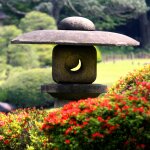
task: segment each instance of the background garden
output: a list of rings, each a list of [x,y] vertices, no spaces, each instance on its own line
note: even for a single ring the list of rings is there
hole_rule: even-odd
[[[60,0],[0,0],[0,102],[6,102],[12,104],[17,108],[28,108],[24,110],[20,109],[7,115],[2,113],[0,123],[0,149],[19,149],[21,148],[30,150],[37,149],[89,149],[101,149],[102,146],[105,150],[114,149],[150,149],[150,131],[148,127],[149,123],[150,105],[149,101],[150,85],[149,86],[150,78],[150,13],[149,8],[150,4],[149,0]],[[50,108],[52,108],[54,99],[47,94],[41,93],[40,88],[41,85],[53,82],[51,73],[52,57],[52,50],[55,45],[26,45],[22,44],[18,45],[12,45],[11,40],[17,36],[34,30],[51,29],[56,29],[60,20],[70,16],[80,16],[85,17],[93,21],[97,30],[111,31],[125,34],[134,38],[142,44],[138,47],[109,47],[105,46],[97,47],[97,78],[95,83],[106,84],[110,89],[106,95],[99,99],[89,99],[89,102],[86,101],[68,105],[55,113],[49,114],[43,125],[43,118],[47,116]],[[48,109],[44,110],[32,109],[34,107],[43,107]],[[127,116],[125,122],[120,121],[123,115]],[[70,111],[72,116],[64,116],[59,114],[68,114]],[[60,121],[64,121],[64,126],[60,125]],[[142,67],[141,71],[133,71]],[[74,117],[74,113],[77,113],[78,118]],[[103,104],[107,98],[110,101]],[[139,133],[139,139],[134,136]],[[59,122],[54,122],[56,117]],[[67,132],[65,138],[62,136]],[[136,93],[138,97],[133,97]],[[108,131],[113,133],[108,135]],[[84,137],[79,133],[83,133]],[[127,143],[122,147],[123,143]],[[72,137],[75,136],[77,140]]]
[[[43,0],[45,1],[37,0],[0,0],[0,77],[0,88],[2,92],[0,92],[0,101],[12,103],[19,107],[48,105],[47,104],[51,105],[50,100],[52,98],[45,94],[41,94],[40,89],[40,85],[52,82],[51,72],[52,56],[52,51],[53,45],[12,45],[10,42],[13,38],[23,33],[35,30],[50,29],[57,29],[57,25],[61,19],[70,16],[82,16],[92,20],[96,26],[96,30],[101,30],[114,31],[128,35],[140,41],[141,43],[140,47],[132,48],[134,47],[97,47],[98,64],[97,71],[97,78],[96,82],[99,83],[106,84],[110,87],[121,76],[125,75],[127,72],[145,64],[149,63],[150,54],[149,49],[149,38],[148,36],[150,32],[148,27],[149,25],[149,2],[144,0],[132,0],[128,1],[124,0],[121,1],[117,0],[109,0],[105,1],[101,0],[85,0],[81,1],[77,0]]]

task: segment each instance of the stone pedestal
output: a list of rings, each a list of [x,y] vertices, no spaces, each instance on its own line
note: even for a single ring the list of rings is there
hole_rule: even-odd
[[[62,107],[66,104],[70,102],[70,100],[61,100],[56,98],[54,104],[54,108],[57,108]]]
[[[106,85],[96,84],[50,84],[46,85],[42,85],[41,88],[42,92],[44,92],[48,93],[52,96],[56,98],[55,101],[54,107],[57,107],[62,106],[67,103],[71,101],[75,101],[81,99],[85,99],[90,97],[91,98],[95,98],[99,96],[101,94],[106,92],[107,87]]]

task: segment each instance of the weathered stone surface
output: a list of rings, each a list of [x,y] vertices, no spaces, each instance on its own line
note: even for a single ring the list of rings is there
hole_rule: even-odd
[[[43,85],[41,86],[41,90],[42,92],[46,92],[53,96],[53,97],[57,98],[61,101],[62,100],[75,100],[84,99],[89,97],[91,98],[98,97],[101,93],[105,93],[106,91],[107,86],[99,84],[49,84],[47,85]],[[64,103],[63,101],[62,103]]]
[[[72,101],[68,100],[60,100],[56,98],[54,101],[54,108],[57,108],[62,107],[66,104]]]
[[[59,23],[58,28],[60,30],[85,30],[90,31],[95,30],[95,24],[94,26],[93,22],[86,18],[80,17],[68,17],[64,19]]]
[[[62,45],[58,45],[53,49],[52,62],[52,76],[54,81],[58,83],[91,83],[95,81],[96,77],[96,56],[96,50],[94,46],[78,46]],[[79,70],[73,71],[71,70],[72,68],[77,66],[80,60],[81,64],[80,68],[77,69]]]
[[[139,45],[139,42],[125,35],[120,34],[111,32],[99,31],[81,31],[63,30],[36,30],[38,31],[34,31],[27,33],[26,33],[12,40],[12,43],[19,44],[19,43],[26,44],[55,44],[74,45],[114,45],[118,46],[125,45],[125,46],[132,45],[134,46]]]
[[[12,105],[8,103],[0,102],[0,112],[9,112],[15,109],[15,106]]]

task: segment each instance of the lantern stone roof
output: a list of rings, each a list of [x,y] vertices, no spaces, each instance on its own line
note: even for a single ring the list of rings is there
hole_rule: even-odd
[[[125,45],[126,46],[130,45],[131,46],[135,46],[139,45],[139,42],[125,35],[120,34],[118,33],[103,31],[95,31],[95,27],[93,23],[89,20],[85,18],[81,17],[69,17],[61,21],[58,27],[59,30],[38,30],[23,34],[23,35],[17,37],[11,41],[12,43],[17,44],[52,44],[71,45],[110,45],[121,46]]]

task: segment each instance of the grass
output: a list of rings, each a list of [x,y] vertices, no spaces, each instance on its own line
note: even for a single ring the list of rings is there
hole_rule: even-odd
[[[97,78],[95,82],[96,83],[101,84],[105,84],[109,86],[110,86],[116,82],[119,78],[124,76],[129,72],[133,71],[133,70],[143,66],[147,63],[150,63],[150,60],[148,59],[135,59],[133,60],[122,60],[124,61],[119,60],[114,63],[113,61],[105,62],[104,62],[97,64]]]

